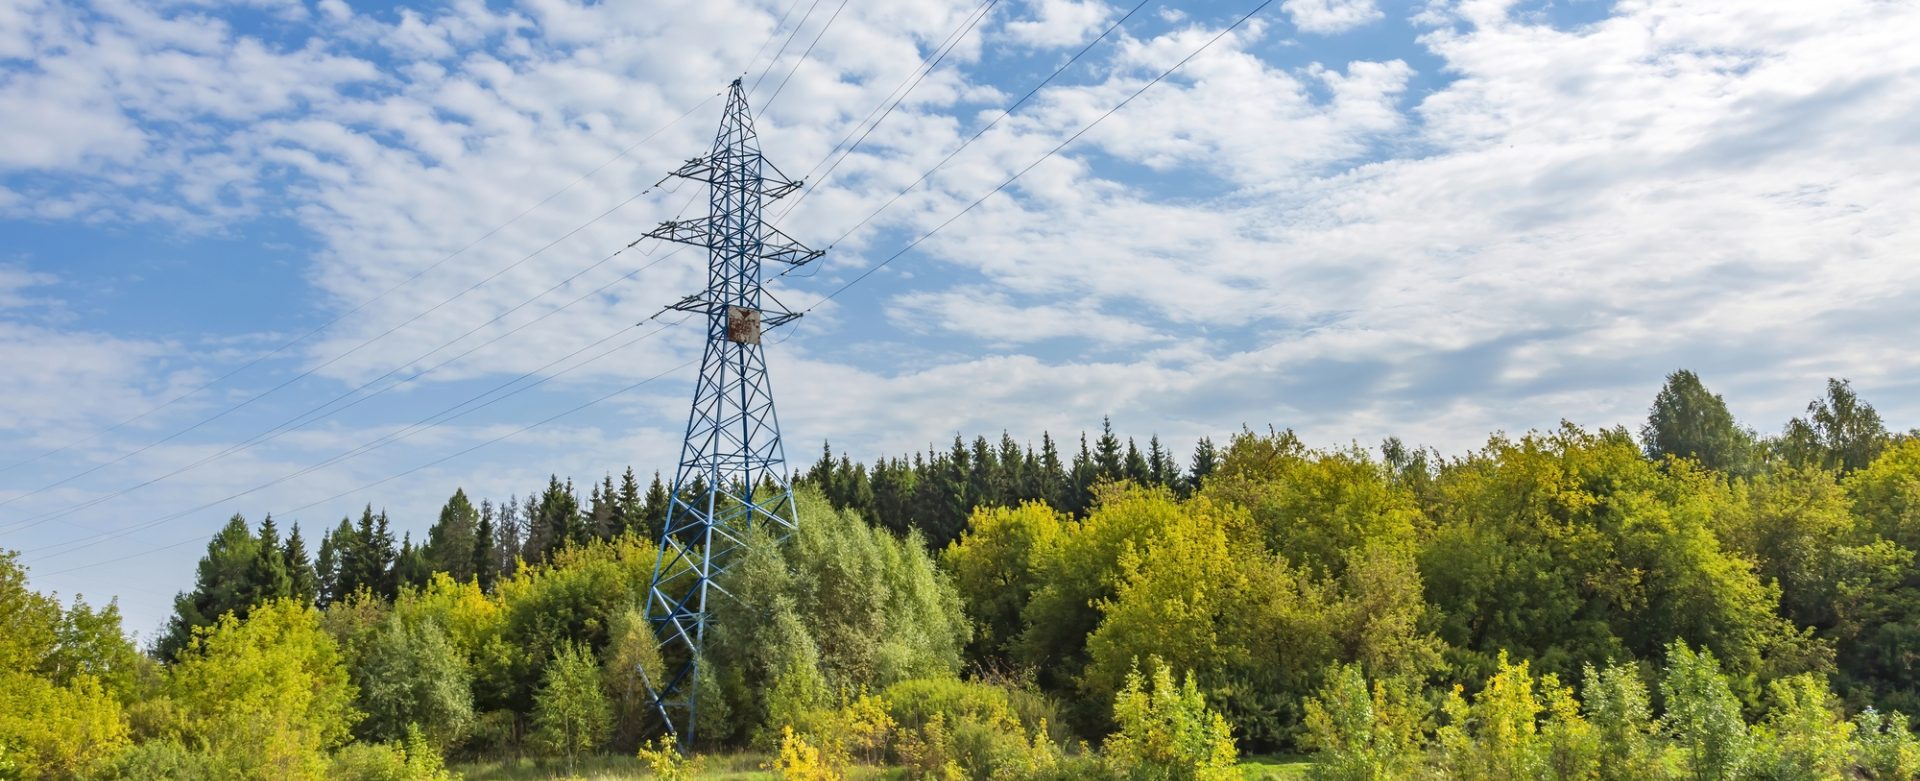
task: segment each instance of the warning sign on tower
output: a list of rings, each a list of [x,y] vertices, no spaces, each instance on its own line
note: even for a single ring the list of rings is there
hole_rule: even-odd
[[[759,310],[745,307],[731,306],[728,308],[727,339],[735,343],[757,345],[761,343],[761,314]]]

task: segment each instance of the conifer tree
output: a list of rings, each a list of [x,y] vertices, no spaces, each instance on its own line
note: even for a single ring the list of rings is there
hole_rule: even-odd
[[[207,551],[197,565],[195,586],[192,591],[179,593],[175,599],[175,611],[155,648],[156,654],[163,660],[173,659],[187,646],[195,628],[211,626],[225,613],[232,612],[244,617],[252,596],[251,578],[259,542],[249,529],[243,516],[236,514],[208,543]]]
[[[1198,491],[1203,481],[1215,471],[1219,463],[1219,452],[1209,437],[1202,437],[1196,444],[1193,458],[1184,481],[1185,491],[1189,495]]]
[[[434,570],[428,558],[425,546],[415,547],[410,541],[410,532],[403,533],[401,545],[394,564],[393,579],[396,587],[393,595],[397,595],[399,587],[421,588],[429,581]]]
[[[314,564],[310,559],[298,522],[292,526],[284,547],[283,558],[291,579],[292,596],[303,605],[312,605],[318,596],[318,581]]]
[[[646,532],[645,511],[645,502],[632,467],[628,466],[622,476],[616,509],[618,533],[630,533],[645,536]]]
[[[664,531],[665,521],[671,502],[671,498],[659,472],[655,471],[646,493],[642,509],[643,525],[642,532],[648,540],[659,541]]]
[[[1113,430],[1110,417],[1103,417],[1102,433],[1097,442],[1094,458],[1097,476],[1102,480],[1118,480],[1125,476],[1125,466],[1119,440]]]
[[[245,605],[250,606],[272,600],[292,596],[294,592],[293,579],[285,558],[286,551],[282,546],[275,522],[269,514],[262,521],[258,530],[253,560],[246,575],[248,593]]]
[[[498,572],[503,576],[511,574],[516,567],[516,562],[522,557],[525,544],[525,530],[520,501],[516,495],[510,495],[509,499],[500,504],[496,526],[495,560],[498,566]]]
[[[353,544],[354,532],[350,519],[343,517],[334,529],[324,532],[315,564],[316,584],[316,605],[324,608],[344,596],[350,590],[345,587],[347,575],[346,565],[347,547]]]
[[[1080,447],[1072,463],[1066,500],[1061,507],[1073,515],[1082,515],[1090,508],[1093,485],[1100,479],[1099,468],[1089,450],[1085,432],[1081,432]]]
[[[462,489],[458,488],[441,509],[437,520],[429,529],[425,549],[425,558],[430,571],[446,571],[457,581],[465,582],[473,577],[478,562],[474,558],[476,527],[479,513]]]
[[[1130,436],[1127,440],[1124,468],[1125,477],[1140,485],[1149,485],[1151,476],[1151,470],[1147,460],[1138,449],[1133,439]]]
[[[1151,437],[1147,457],[1147,481],[1154,486],[1175,487],[1179,473],[1179,467],[1173,463],[1171,453],[1164,448],[1156,433]]]
[[[1042,432],[1042,445],[1038,459],[1036,498],[1047,502],[1055,508],[1070,511],[1072,504],[1069,500],[1068,493],[1069,481],[1056,444],[1049,433]]]
[[[472,560],[474,564],[474,578],[484,593],[491,593],[500,571],[495,545],[494,511],[490,501],[483,500],[481,506],[473,542]]]

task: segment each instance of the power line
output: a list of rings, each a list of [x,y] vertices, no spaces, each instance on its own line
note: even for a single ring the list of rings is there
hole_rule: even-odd
[[[765,113],[779,96],[798,69],[805,63],[813,50],[832,26],[840,13],[846,7],[848,0],[842,0],[835,10],[772,94],[760,108],[761,112]]]
[[[803,311],[809,312],[875,273],[974,209],[1033,169],[1065,148],[1087,132],[1146,92],[1270,5],[1274,0],[1264,0],[1196,49],[1146,83],[1108,110],[981,197],[877,264],[867,269]]]
[[[90,537],[29,549],[24,553],[39,553],[58,548],[66,548],[40,558],[54,558],[168,523],[356,457],[472,414],[512,397],[533,389],[655,336],[681,323],[672,321],[562,370],[504,393],[500,391],[567,361],[636,328],[638,324],[625,326],[545,365],[502,383],[403,428],[288,474],[213,501],[137,524]],[[313,505],[305,505],[288,512],[296,512]]]
[[[917,68],[859,123],[853,126],[843,138],[811,169],[800,179],[808,185],[775,218],[780,222],[814,191],[818,190],[844,160],[852,154],[893,112],[973,29],[987,16],[1000,0],[985,0],[937,47],[924,56]],[[834,161],[818,181],[814,181],[814,174],[830,160]],[[838,158],[833,157],[837,151],[841,153]],[[860,138],[853,139],[857,132]]]
[[[194,430],[205,424],[311,376],[331,365],[342,360],[476,290],[543,253],[657,188],[658,184],[648,187],[539,248],[463,289],[459,292],[377,335],[356,345],[350,349],[306,370],[295,376],[217,415],[210,417],[158,441],[122,455],[114,459],[30,492],[14,497],[6,502],[0,502],[0,506],[14,501],[41,493],[124,461]],[[62,511],[55,511],[54,517],[61,517],[94,505],[96,501]],[[120,490],[114,497],[159,481],[164,476]],[[43,513],[14,523],[34,524],[47,519]],[[322,405],[324,407],[359,390],[357,388]],[[443,345],[414,360],[421,360],[448,345]],[[310,410],[295,416],[294,420],[315,410]]]
[[[898,192],[879,207],[837,237],[828,246],[829,250],[853,234],[918,186],[925,182],[952,160],[1071,67],[1093,48],[1104,40],[1152,0],[1142,0],[1123,15],[1018,99],[1004,108],[1001,113],[954,149],[910,184]],[[778,276],[790,275],[796,269],[788,269]]]
[[[506,440],[629,392],[693,365],[697,361],[689,360],[677,366],[516,430],[480,443],[457,452],[381,479],[283,513],[288,515],[408,476]],[[203,537],[196,537],[164,546],[146,549],[115,558],[46,573],[45,576],[55,576],[120,562],[162,551],[180,547],[200,541]],[[676,323],[658,330],[664,330]]]
[[[349,409],[407,384],[558,314],[678,254],[681,250],[674,250],[562,305],[501,333],[460,353],[344,405],[328,410],[332,405],[398,372],[400,367],[413,365],[458,342],[567,284],[585,273],[606,263],[638,244],[637,240],[526,301],[434,349],[387,372],[259,435],[162,475],[65,509],[23,519],[5,530],[9,532],[21,530],[97,506],[113,499],[190,471],[227,456],[250,449]]]
[[[793,0],[770,31],[768,35],[756,50],[755,54],[741,70],[740,75],[744,76],[759,59],[768,44],[776,37],[793,10],[798,6],[800,0]]]
[[[163,403],[83,438],[24,460],[0,468],[0,474],[91,442],[160,411],[216,385],[320,333],[436,269],[513,224],[613,163],[624,158],[635,149],[687,118],[718,96],[716,92],[671,121],[653,131],[549,195],[451,253],[374,296],[359,303],[315,328],[283,344],[208,382],[195,387]],[[257,396],[194,425],[198,427],[256,401]],[[0,507],[47,490],[43,489],[0,501]]]
[[[787,48],[796,37],[819,4],[821,0],[813,0],[807,11],[796,25],[782,45],[748,90],[749,94],[756,90],[759,85],[783,56]]]

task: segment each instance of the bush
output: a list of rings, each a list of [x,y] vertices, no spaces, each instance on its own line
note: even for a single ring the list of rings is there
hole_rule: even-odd
[[[329,768],[328,778],[334,781],[458,781],[459,776],[447,770],[440,755],[433,749],[417,726],[409,726],[405,743],[356,743],[348,745],[335,754]]]
[[[1120,728],[1106,739],[1105,750],[1108,761],[1119,774],[1128,778],[1158,781],[1225,781],[1238,778],[1236,750],[1226,718],[1208,708],[1190,673],[1179,686],[1174,683],[1172,672],[1156,659],[1150,685],[1137,669],[1131,671],[1114,704],[1114,714]]]
[[[215,773],[215,769],[206,754],[193,752],[176,740],[167,739],[143,742],[127,747],[115,759],[106,777],[131,781],[193,781],[210,777]],[[0,778],[9,778],[5,774],[0,774]]]
[[[1855,716],[1854,723],[1853,757],[1860,770],[1872,781],[1907,781],[1920,776],[1920,739],[1916,739],[1905,715],[1897,712],[1886,717],[1870,708]]]
[[[1424,709],[1405,687],[1377,681],[1370,690],[1359,665],[1340,665],[1332,670],[1320,692],[1305,704],[1306,743],[1318,751],[1310,776],[1321,781],[1382,781],[1406,777],[1420,765]]]

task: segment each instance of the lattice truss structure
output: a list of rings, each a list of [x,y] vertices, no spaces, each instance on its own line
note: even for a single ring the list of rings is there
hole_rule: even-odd
[[[762,205],[800,189],[762,157],[741,81],[735,79],[711,153],[689,161],[671,175],[708,184],[711,210],[703,219],[664,222],[646,236],[707,248],[709,261],[706,291],[675,302],[669,309],[704,315],[707,327],[705,350],[648,598],[647,615],[661,644],[662,680],[646,679],[659,717],[683,748],[692,746],[705,641],[714,599],[732,598],[717,581],[745,552],[749,530],[763,524],[783,538],[798,522],[764,356],[762,332],[799,318],[762,288],[765,264],[805,265],[824,253],[808,249],[763,221]]]

